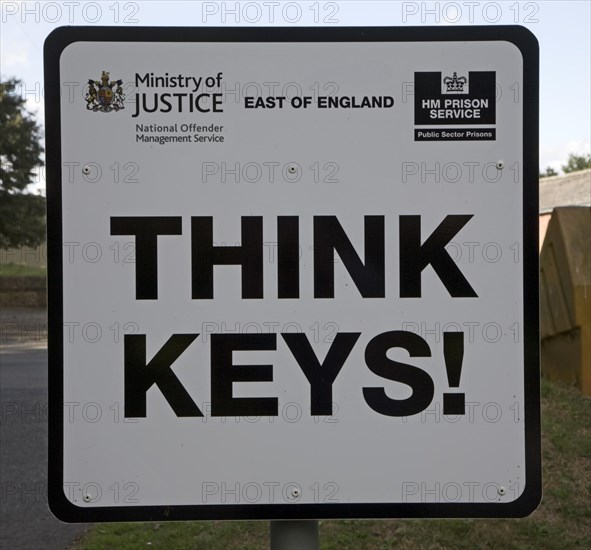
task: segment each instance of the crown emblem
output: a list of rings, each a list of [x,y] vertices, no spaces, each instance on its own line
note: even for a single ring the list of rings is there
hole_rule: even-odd
[[[448,93],[457,92],[463,92],[464,85],[468,82],[466,77],[462,76],[458,77],[456,72],[454,72],[452,77],[447,76],[442,80],[445,85]]]
[[[86,108],[95,112],[105,112],[118,111],[124,108],[125,95],[124,95],[122,86],[123,80],[110,80],[108,71],[103,71],[100,80],[89,79],[85,97],[86,103]]]

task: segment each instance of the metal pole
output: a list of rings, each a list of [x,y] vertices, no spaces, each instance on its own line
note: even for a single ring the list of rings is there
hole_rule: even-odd
[[[278,520],[270,522],[270,550],[319,550],[319,529],[318,520]]]

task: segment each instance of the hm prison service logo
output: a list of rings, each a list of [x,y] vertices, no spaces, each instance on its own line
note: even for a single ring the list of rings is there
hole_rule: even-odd
[[[86,103],[86,108],[94,112],[105,112],[118,111],[124,108],[125,95],[121,86],[123,82],[121,79],[117,80],[110,80],[109,72],[103,70],[100,81],[91,79],[88,80],[88,86],[85,97]]]
[[[496,71],[469,71],[465,75],[454,71],[452,76],[433,71],[434,72],[414,72],[415,109],[415,125],[494,125],[496,121]]]

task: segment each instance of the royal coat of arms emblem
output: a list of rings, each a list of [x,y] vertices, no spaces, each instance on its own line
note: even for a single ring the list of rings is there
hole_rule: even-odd
[[[103,71],[101,77],[100,81],[89,79],[85,98],[86,102],[86,108],[95,112],[105,112],[118,111],[124,108],[125,95],[124,95],[122,86],[123,80],[109,80],[109,72]]]

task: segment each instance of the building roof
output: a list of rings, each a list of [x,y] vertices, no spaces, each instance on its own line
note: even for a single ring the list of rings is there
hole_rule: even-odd
[[[539,210],[541,214],[551,212],[555,207],[562,206],[591,206],[591,169],[588,169],[563,175],[541,178],[539,184]]]

